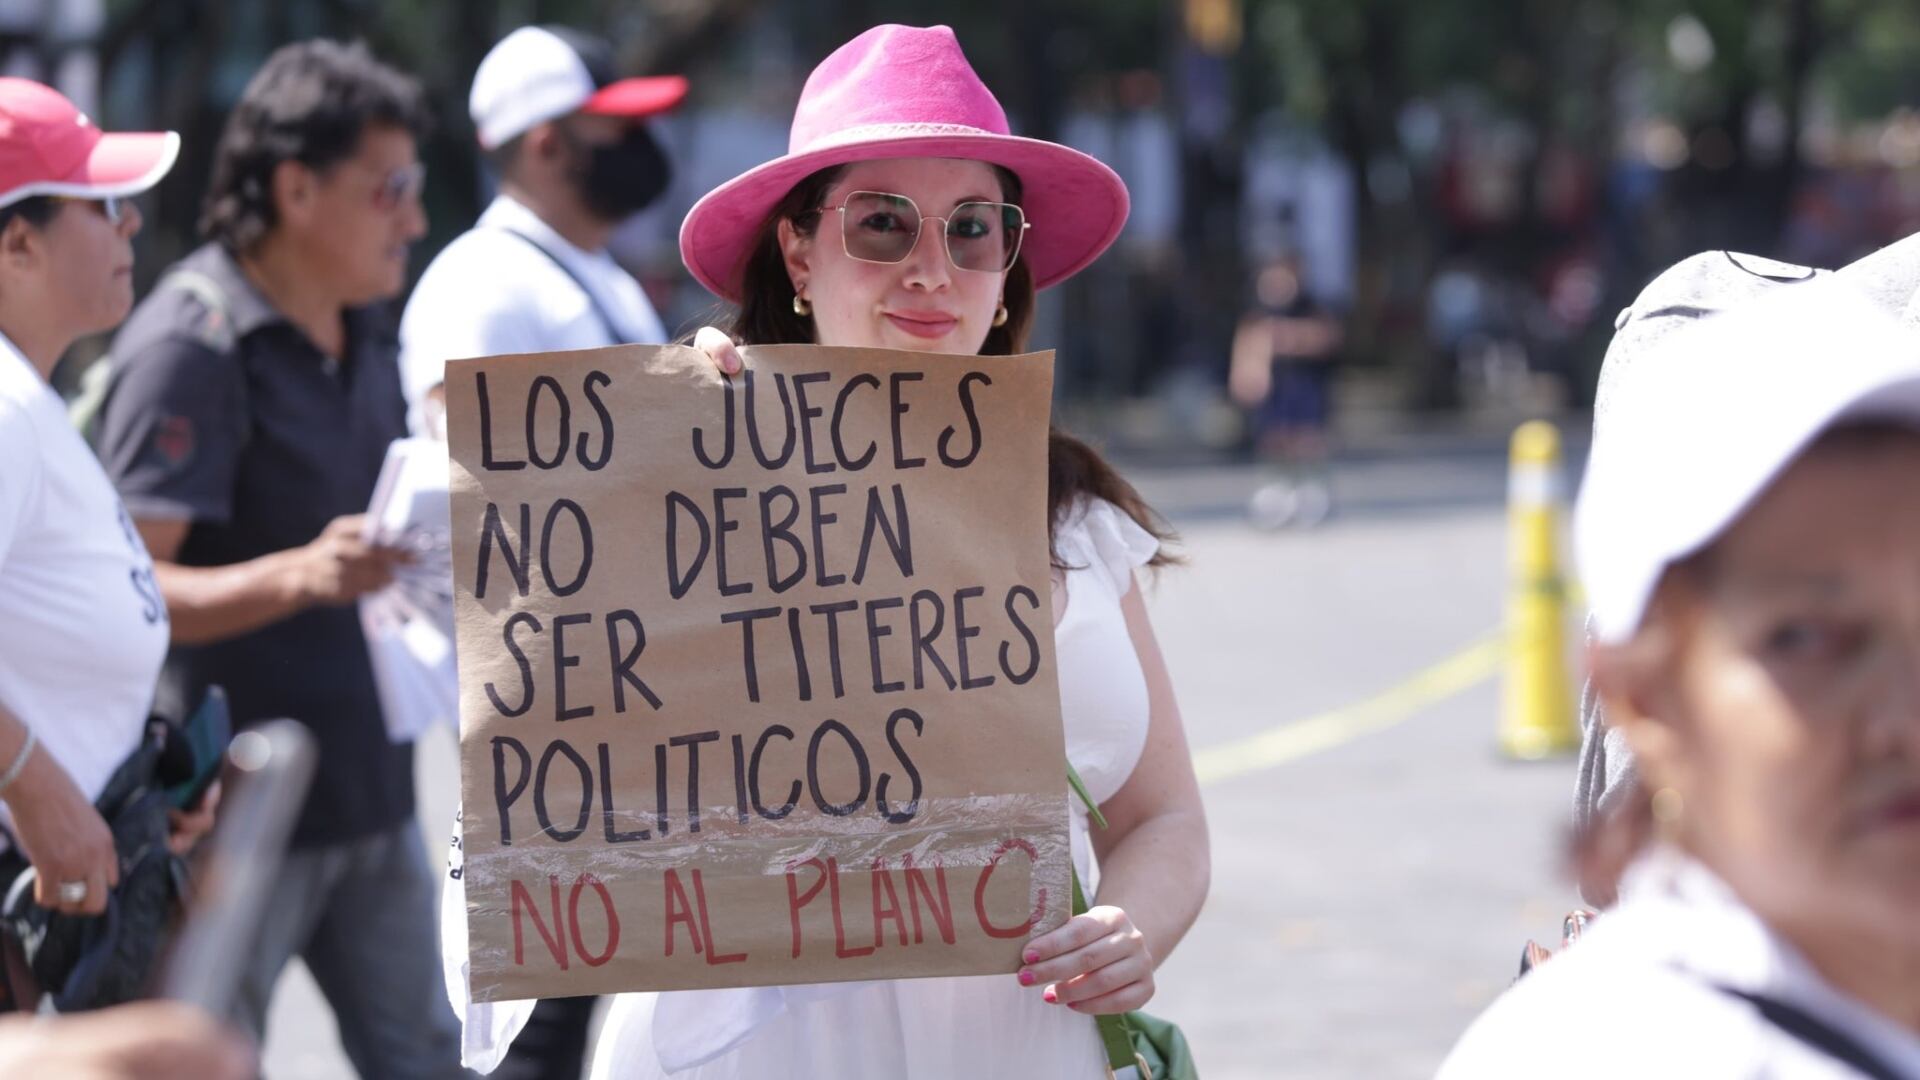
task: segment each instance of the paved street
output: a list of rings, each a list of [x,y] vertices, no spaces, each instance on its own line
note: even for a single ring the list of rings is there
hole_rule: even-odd
[[[1497,683],[1484,680],[1384,728],[1323,739],[1311,753],[1206,787],[1216,866],[1211,898],[1198,926],[1162,970],[1154,1010],[1183,1024],[1209,1080],[1244,1078],[1390,1078],[1430,1076],[1452,1039],[1509,979],[1525,936],[1549,936],[1573,897],[1553,870],[1571,783],[1571,764],[1512,766],[1493,755]],[[1164,573],[1149,598],[1196,750],[1220,747],[1376,697],[1480,640],[1498,624],[1502,604],[1504,463],[1496,446],[1480,445],[1354,456],[1335,476],[1342,513],[1312,533],[1259,534],[1240,523],[1236,512],[1255,481],[1246,469],[1212,469],[1138,474],[1144,492],[1176,518],[1192,565]],[[285,1080],[349,1077],[312,984],[298,971],[283,986],[267,1051],[269,1074]],[[450,738],[423,748],[424,811],[437,858],[455,785]]]
[[[1163,990],[1154,1008],[1184,1025],[1209,1078],[1409,1078],[1430,1076],[1453,1039],[1510,978],[1525,936],[1549,934],[1572,897],[1553,872],[1562,811],[1571,789],[1570,765],[1513,766],[1492,754],[1498,687],[1490,680],[1381,731],[1280,766],[1207,787],[1216,868],[1211,900],[1191,936],[1161,970]],[[1224,520],[1187,527],[1193,567],[1163,576],[1152,607],[1196,748],[1221,744],[1370,697],[1467,645],[1497,624],[1502,600],[1504,521],[1499,507],[1467,505],[1344,518],[1311,535],[1264,536]],[[1424,467],[1420,483],[1386,498],[1411,504],[1440,477]]]

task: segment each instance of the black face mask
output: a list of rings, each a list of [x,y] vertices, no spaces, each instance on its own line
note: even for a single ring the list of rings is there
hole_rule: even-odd
[[[594,215],[608,222],[621,222],[656,201],[666,190],[672,178],[672,165],[646,126],[635,124],[620,141],[608,144],[589,144],[568,134],[564,135],[576,158],[571,177],[587,207]]]

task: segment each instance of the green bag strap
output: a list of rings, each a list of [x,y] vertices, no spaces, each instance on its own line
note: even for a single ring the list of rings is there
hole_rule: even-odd
[[[1141,1080],[1152,1080],[1150,1070],[1135,1054],[1130,1026],[1124,1014],[1103,1014],[1095,1017],[1107,1059],[1110,1075],[1118,1070],[1132,1066],[1139,1068]],[[1089,906],[1076,870],[1072,876],[1073,903],[1072,914],[1076,916],[1087,913]]]
[[[1131,1027],[1125,1014],[1103,1014],[1095,1017],[1108,1063],[1109,1075],[1128,1067],[1137,1067],[1141,1080],[1153,1080],[1150,1067],[1134,1050]],[[1104,829],[1108,825],[1070,761],[1067,766],[1069,783],[1088,811],[1090,821],[1097,827]],[[1077,872],[1070,864],[1072,891],[1072,916],[1088,913],[1090,907]]]

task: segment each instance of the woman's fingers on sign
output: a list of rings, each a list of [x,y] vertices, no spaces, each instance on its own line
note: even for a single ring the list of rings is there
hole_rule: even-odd
[[[1031,974],[1035,983],[1069,977],[1083,970],[1072,968],[1066,957],[1112,933],[1116,927],[1113,915],[1124,921],[1127,916],[1117,908],[1101,907],[1072,918],[1061,926],[1030,941],[1023,952],[1023,975]]]
[[[1146,977],[1130,980],[1117,990],[1091,997],[1062,1002],[1077,1012],[1091,1015],[1100,1015],[1130,1012],[1144,1007],[1151,1001],[1156,987],[1150,973]]]
[[[1094,1012],[1123,1011],[1142,1006],[1153,993],[1153,960],[1144,938],[1123,910],[1101,905],[1029,943],[1023,954],[1024,963],[1017,976],[1022,985],[1041,988],[1045,1000]]]
[[[1126,1011],[1143,1006],[1152,996],[1154,989],[1152,965],[1142,952],[1130,951],[1111,963],[1052,986],[1053,1002],[1089,1012]]]
[[[707,326],[699,329],[695,334],[693,340],[694,347],[705,353],[718,370],[727,375],[737,374],[742,370],[743,361],[732,339],[724,332],[715,327]]]

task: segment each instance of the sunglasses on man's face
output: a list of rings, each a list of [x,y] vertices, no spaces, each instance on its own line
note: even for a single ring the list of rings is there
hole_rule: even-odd
[[[381,211],[391,211],[404,203],[418,198],[424,187],[426,168],[424,164],[417,162],[411,165],[397,168],[385,174],[380,183],[373,191],[372,200],[374,208]]]
[[[981,272],[1003,272],[1011,268],[1017,258],[1025,230],[1029,227],[1019,206],[1002,202],[971,201],[957,204],[947,216],[922,215],[911,197],[886,192],[854,191],[839,206],[821,208],[840,211],[841,231],[846,254],[855,260],[891,265],[905,261],[916,247],[926,221],[943,221],[942,237],[949,260],[958,269]]]

